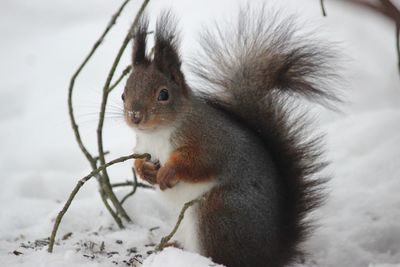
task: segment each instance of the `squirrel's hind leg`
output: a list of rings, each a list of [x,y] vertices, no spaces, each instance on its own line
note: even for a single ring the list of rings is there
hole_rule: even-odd
[[[256,192],[244,189],[234,185],[221,185],[213,189],[208,195],[206,200],[199,205],[199,231],[200,242],[205,256],[211,257],[214,262],[231,267],[262,267],[274,267],[281,266],[280,260],[275,260],[275,247],[277,239],[276,214],[274,210],[270,210],[271,205],[266,204],[270,202],[274,203],[274,199],[265,199],[265,196]],[[259,203],[266,203],[261,207]]]

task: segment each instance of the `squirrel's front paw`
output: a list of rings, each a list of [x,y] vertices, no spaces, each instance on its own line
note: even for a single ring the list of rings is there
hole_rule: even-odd
[[[175,167],[172,166],[167,164],[160,168],[157,175],[157,183],[158,183],[161,190],[164,190],[172,187],[178,183],[178,179],[176,177],[176,171]]]
[[[158,164],[148,161],[144,159],[136,159],[134,164],[137,174],[144,180],[152,184],[158,183],[157,182],[157,174],[159,170],[160,166]]]

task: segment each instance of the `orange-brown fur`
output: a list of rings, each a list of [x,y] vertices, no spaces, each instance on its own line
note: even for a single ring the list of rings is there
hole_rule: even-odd
[[[196,158],[200,158],[203,156],[198,153],[199,149],[194,147],[189,147],[181,147],[177,150],[172,153],[169,159],[159,171],[157,177],[157,181],[160,185],[160,188],[163,189],[170,187],[180,181],[190,182],[194,183],[199,182],[203,182],[208,181],[212,179],[212,170],[207,169],[207,166],[202,166],[202,160]]]
[[[134,162],[134,166],[135,170],[140,177],[145,180],[152,184],[158,183],[157,182],[157,175],[159,167],[158,165],[151,162],[145,159],[136,159]]]
[[[201,159],[201,154],[199,154],[199,148],[184,146],[174,151],[166,163],[161,168],[152,162],[141,159],[136,159],[134,164],[135,168],[139,175],[141,177],[150,183],[159,185],[161,190],[165,190],[166,188],[170,188],[180,181],[195,183],[208,181],[212,179],[213,172],[204,165]]]

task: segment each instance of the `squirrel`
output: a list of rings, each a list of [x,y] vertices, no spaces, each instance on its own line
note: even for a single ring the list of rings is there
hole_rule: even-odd
[[[170,11],[163,12],[157,20],[152,54],[146,52],[149,18],[144,14],[133,31],[132,72],[128,78],[122,95],[125,121],[136,133],[136,153],[150,153],[152,159],[135,159],[134,167],[139,176],[159,188],[158,192],[169,200],[175,210],[180,211],[184,203],[205,194],[202,201],[189,208],[176,236],[178,246],[211,258],[215,262],[229,267],[260,266],[276,267],[288,265],[299,259],[303,252],[301,245],[310,232],[310,221],[305,217],[321,204],[325,196],[323,188],[325,177],[320,177],[320,171],[326,164],[321,158],[320,138],[311,138],[304,130],[309,125],[305,113],[299,113],[297,99],[302,98],[322,104],[330,103],[338,98],[326,88],[333,74],[330,62],[336,56],[321,42],[315,42],[299,34],[292,19],[278,19],[277,14],[270,16],[264,8],[260,10],[241,9],[236,26],[205,31],[202,36],[201,49],[196,60],[192,61],[193,72],[200,80],[199,87],[189,85],[182,70],[182,62],[179,50],[179,36],[176,19]]]

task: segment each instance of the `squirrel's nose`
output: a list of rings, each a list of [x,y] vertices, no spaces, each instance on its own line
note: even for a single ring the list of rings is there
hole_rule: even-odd
[[[133,123],[135,124],[139,124],[142,120],[143,116],[141,112],[139,111],[133,111],[131,114],[131,118]]]
[[[133,112],[133,114],[132,119],[133,123],[138,124],[140,123],[143,117],[141,112],[139,111],[135,111],[137,112]]]

